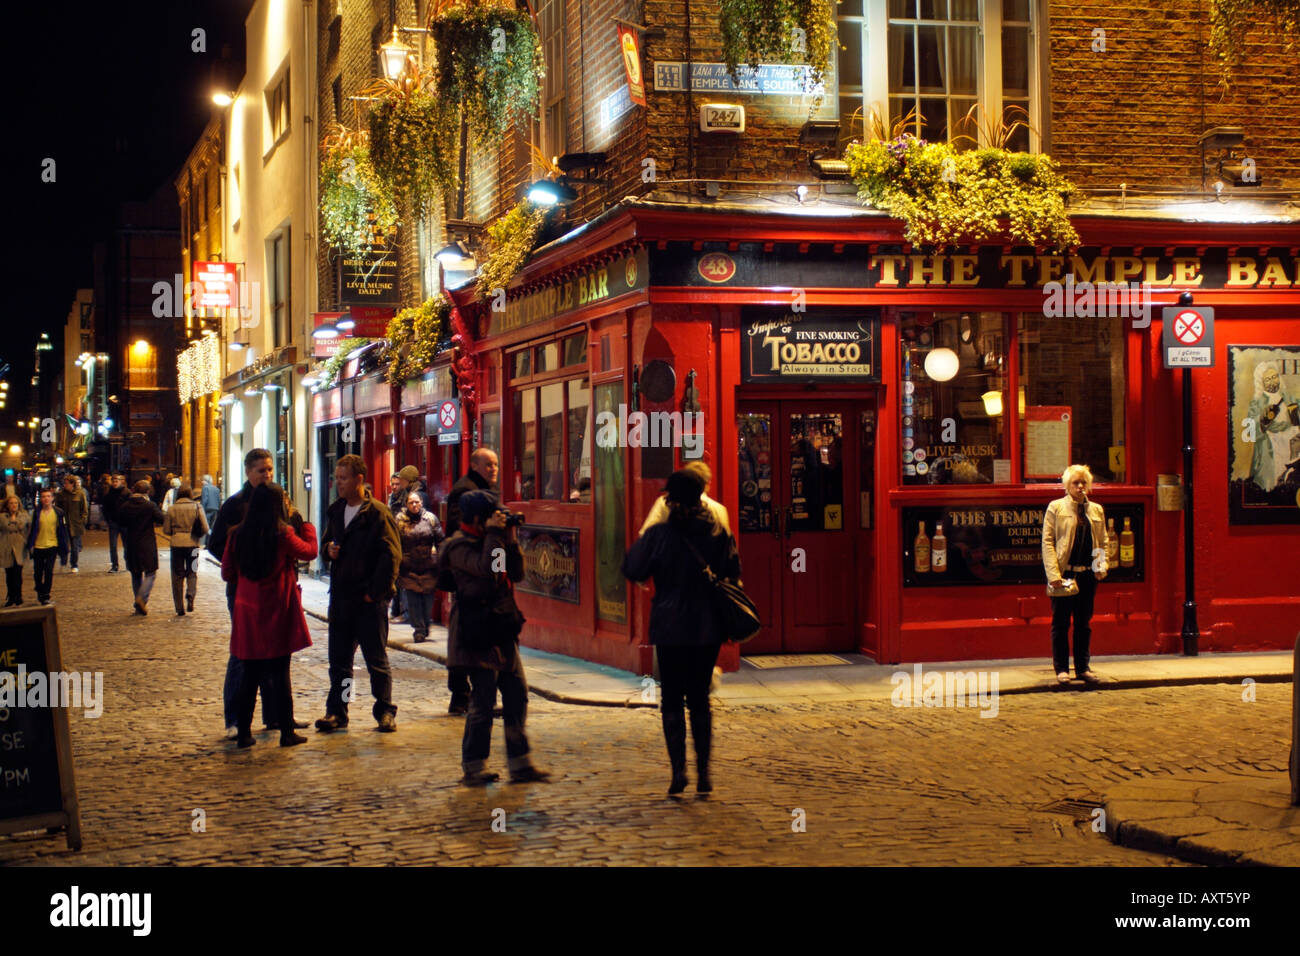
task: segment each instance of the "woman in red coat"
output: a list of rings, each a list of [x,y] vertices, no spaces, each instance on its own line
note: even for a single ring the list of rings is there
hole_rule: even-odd
[[[290,524],[285,495],[278,485],[267,483],[252,490],[244,520],[232,530],[223,555],[222,578],[236,585],[232,622],[231,654],[245,663],[238,693],[238,747],[243,748],[254,744],[251,727],[256,694],[260,678],[265,673],[273,696],[273,712],[278,716],[282,746],[293,746],[307,739],[295,733],[289,672],[290,654],[311,645],[297,581],[296,561],[316,558],[317,542],[314,526],[304,521],[296,532]]]

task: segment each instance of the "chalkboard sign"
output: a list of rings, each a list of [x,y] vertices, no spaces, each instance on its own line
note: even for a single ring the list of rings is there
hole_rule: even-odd
[[[62,694],[57,691],[62,668],[55,607],[0,610],[0,834],[42,829],[54,832],[64,828],[70,849],[81,848],[80,823],[73,773],[68,714]],[[45,687],[38,697],[29,679],[38,674]]]

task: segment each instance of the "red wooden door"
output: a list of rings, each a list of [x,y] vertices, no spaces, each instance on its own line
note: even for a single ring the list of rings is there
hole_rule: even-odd
[[[757,603],[765,625],[756,638],[745,646],[745,653],[802,653],[857,650],[860,632],[860,558],[865,556],[868,533],[861,515],[860,468],[864,430],[860,422],[861,408],[855,401],[801,400],[741,401],[737,422],[740,490],[737,536],[741,552],[746,590]]]

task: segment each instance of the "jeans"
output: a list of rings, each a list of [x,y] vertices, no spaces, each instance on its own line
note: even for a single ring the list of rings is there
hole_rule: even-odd
[[[7,600],[9,604],[22,604],[22,564],[15,563],[5,569],[7,592]]]
[[[371,690],[374,697],[373,714],[377,720],[385,713],[396,715],[397,708],[391,702],[392,685],[391,672],[386,651],[386,642],[388,629],[387,602],[367,602],[359,598],[339,596],[331,593],[328,614],[328,650],[330,686],[325,713],[347,720],[348,705],[355,695],[352,679],[355,654],[359,645],[369,673]]]
[[[469,676],[469,669],[464,667],[456,667],[448,666],[448,686],[451,693],[451,708],[464,708],[469,706],[471,690]]]
[[[1053,616],[1051,628],[1054,666],[1057,673],[1069,672],[1069,630],[1072,619],[1074,626],[1074,659],[1076,677],[1089,669],[1090,625],[1098,581],[1092,571],[1076,572],[1074,577],[1079,587],[1079,594],[1072,596],[1051,598]]]
[[[156,572],[150,572],[130,571],[133,593],[137,602],[142,606],[147,606],[150,594],[156,578]]]
[[[248,734],[251,729],[258,687],[262,687],[264,721],[267,715],[268,704],[276,715],[282,738],[293,733],[293,706],[289,673],[290,657],[286,655],[272,659],[257,659],[241,660],[241,676],[237,688],[237,712],[236,725],[241,733]]]
[[[108,528],[111,569],[118,570],[119,566],[118,557],[118,540],[122,535],[122,526],[111,520],[107,520]]]
[[[408,616],[408,620],[413,628],[414,635],[417,639],[427,637],[433,610],[434,593],[421,593],[409,590],[403,590],[403,598]]]
[[[699,771],[703,773],[707,771],[711,750],[711,712],[709,689],[720,648],[719,644],[678,646],[656,645],[661,680],[661,717],[671,766],[675,773],[684,772],[686,763],[685,739],[686,735],[686,720],[683,701],[690,712],[690,725]]]
[[[498,671],[486,668],[466,668],[468,679],[472,687],[462,743],[462,763],[465,774],[480,772],[485,768],[490,749],[493,710],[499,688],[502,702],[508,770],[515,772],[530,767],[530,747],[524,730],[528,691],[521,658],[516,650],[514,668],[510,671]]]
[[[239,693],[244,674],[244,661],[230,654],[223,689],[223,710],[225,727],[237,727],[239,716]],[[275,695],[272,690],[269,674],[263,671],[258,682],[262,694],[263,708],[263,724],[278,724],[274,710]],[[233,591],[228,586],[227,593],[228,609],[232,616],[235,596]]]
[[[71,565],[74,569],[78,567],[78,556],[82,549],[82,535],[69,535],[69,541],[68,556],[61,559],[61,566],[67,566],[69,562],[68,557],[70,557]]]
[[[187,590],[189,602],[192,604],[195,598],[197,585],[196,550],[191,548],[180,548],[172,547],[171,552],[171,568],[172,594],[175,608],[178,614],[185,610],[182,602],[183,590]]]
[[[35,588],[39,600],[44,601],[49,600],[52,583],[54,564],[57,556],[57,548],[37,548],[32,550],[32,554],[34,570]]]

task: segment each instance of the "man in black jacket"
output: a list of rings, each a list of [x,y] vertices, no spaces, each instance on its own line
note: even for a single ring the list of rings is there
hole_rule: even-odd
[[[118,520],[118,510],[129,494],[123,474],[114,474],[111,478],[111,484],[102,501],[101,508],[108,527],[111,565],[109,573],[119,573],[119,568],[117,543],[123,532]]]
[[[494,500],[499,504],[499,497],[491,490],[497,479],[499,468],[498,458],[495,452],[487,448],[478,448],[470,455],[470,470],[455,483],[447,497],[448,520],[445,527],[448,535],[452,535],[460,530],[459,500],[468,492],[481,490],[493,495]],[[471,691],[467,668],[448,666],[448,685],[451,692],[450,715],[464,715],[468,713]]]
[[[352,674],[356,648],[360,646],[369,674],[374,701],[373,714],[381,732],[396,731],[396,709],[391,700],[392,679],[386,651],[387,626],[387,602],[393,597],[401,555],[400,539],[392,514],[385,504],[364,492],[365,464],[357,454],[339,458],[335,471],[335,487],[339,496],[327,509],[325,530],[321,540],[323,558],[329,562],[330,584],[328,647],[330,686],[325,717],[316,721],[316,730],[328,733],[348,726],[348,705],[352,698]]]
[[[211,526],[206,548],[218,562],[222,561],[230,528],[242,522],[253,489],[270,481],[273,473],[273,455],[266,448],[255,448],[246,454],[244,461],[246,481],[241,490],[224,502]],[[242,678],[243,662],[230,654],[223,691],[223,706],[227,739],[234,739],[238,734],[238,691]],[[263,721],[271,729],[278,728],[278,715],[267,712],[266,701],[275,699],[269,679],[262,680]],[[226,584],[228,611],[233,615],[236,582],[232,581]],[[304,721],[296,726],[305,727]]]

